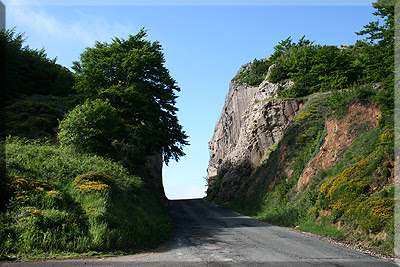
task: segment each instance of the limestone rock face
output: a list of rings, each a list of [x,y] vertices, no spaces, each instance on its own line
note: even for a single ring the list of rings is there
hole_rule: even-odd
[[[229,92],[226,97],[222,113],[217,121],[213,136],[209,143],[210,157],[208,169],[208,184],[209,182],[208,194],[216,194],[215,187],[218,187],[218,198],[229,201],[238,191],[253,171],[265,160],[268,149],[278,142],[282,137],[287,126],[303,105],[303,100],[299,99],[293,100],[280,100],[276,99],[277,84],[270,83],[266,78],[257,88],[246,84],[239,84],[233,80],[230,84]],[[251,62],[241,67],[237,75],[247,70],[251,67]],[[217,175],[223,176],[221,183],[217,185],[215,182]],[[283,85],[285,88],[294,84],[290,81]]]

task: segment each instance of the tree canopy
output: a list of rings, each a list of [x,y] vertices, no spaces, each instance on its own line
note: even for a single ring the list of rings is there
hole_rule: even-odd
[[[146,29],[142,29],[134,36],[130,35],[128,39],[114,38],[111,43],[103,43],[97,42],[93,48],[87,48],[81,55],[79,61],[74,62],[74,66],[76,82],[73,88],[77,93],[72,100],[79,103],[87,99],[91,100],[100,99],[109,102],[117,111],[120,117],[125,121],[130,132],[130,136],[120,141],[126,145],[135,148],[136,156],[140,158],[158,152],[162,153],[164,162],[168,163],[171,158],[177,160],[185,154],[182,150],[184,145],[188,145],[187,136],[179,123],[176,115],[177,109],[175,105],[177,97],[175,93],[181,91],[175,81],[170,75],[168,70],[164,65],[165,61],[161,46],[158,41],[152,42],[145,39],[147,35]]]
[[[276,66],[271,69],[271,73],[269,79],[272,82],[277,83],[289,79],[295,82],[294,86],[285,89],[281,88],[278,93],[282,97],[301,97],[315,92],[342,89],[349,86],[361,76],[361,70],[355,63],[355,54],[353,50],[347,49],[341,49],[334,46],[323,45],[318,45],[303,36],[296,44],[290,37],[278,43],[270,59]]]
[[[364,30],[356,33],[359,35],[370,35],[365,38],[373,43],[373,42],[377,42],[379,44],[384,45],[393,46],[395,37],[394,33],[395,17],[395,6],[398,2],[398,0],[379,0],[371,5],[377,10],[373,14],[376,16],[378,16],[384,20],[384,22],[382,25],[379,20],[377,21],[373,21],[368,24],[364,26]]]

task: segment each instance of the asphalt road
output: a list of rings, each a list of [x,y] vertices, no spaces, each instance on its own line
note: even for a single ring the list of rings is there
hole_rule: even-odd
[[[179,200],[171,201],[171,214],[175,224],[174,235],[170,242],[151,252],[136,254],[136,255],[97,259],[31,262],[27,263],[3,263],[3,266],[120,266],[276,266],[280,267],[287,266],[361,266],[365,267],[398,266],[393,263],[380,260],[364,254],[284,228],[278,227],[216,206],[201,199]]]

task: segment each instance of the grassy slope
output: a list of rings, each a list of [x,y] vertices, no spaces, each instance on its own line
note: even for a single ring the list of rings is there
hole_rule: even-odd
[[[370,247],[381,252],[389,254],[393,254],[394,226],[393,220],[394,198],[394,187],[388,179],[391,174],[389,170],[393,161],[393,129],[389,127],[377,127],[367,130],[359,125],[354,125],[357,137],[349,148],[342,152],[341,159],[334,165],[325,170],[319,170],[309,183],[307,188],[298,193],[296,189],[297,182],[302,172],[314,154],[325,134],[325,118],[346,114],[352,96],[350,92],[348,95],[336,95],[329,97],[323,94],[316,95],[310,99],[288,128],[283,138],[267,160],[261,164],[245,188],[232,203],[221,203],[218,199],[213,200],[240,212],[263,219],[276,224],[292,227],[298,226],[301,230],[355,241],[361,245]]]
[[[110,160],[94,155],[80,154],[68,149],[62,149],[50,143],[41,143],[37,141],[27,141],[9,138],[6,145],[8,176],[8,184],[11,195],[11,200],[6,212],[0,214],[0,255],[7,258],[37,258],[77,253],[109,252],[127,252],[152,247],[169,238],[171,229],[171,222],[165,207],[143,186],[140,178],[132,175],[122,166]]]

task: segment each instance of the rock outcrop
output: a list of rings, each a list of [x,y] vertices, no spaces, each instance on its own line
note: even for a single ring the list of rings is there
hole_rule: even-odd
[[[266,158],[268,149],[274,146],[282,137],[286,127],[303,105],[303,100],[299,99],[290,100],[292,99],[280,100],[275,98],[278,85],[269,82],[267,78],[257,87],[251,86],[232,81],[225,102],[222,113],[216,124],[213,136],[209,143],[210,155],[210,159],[208,169],[208,184],[209,182],[208,195],[216,193],[218,198],[228,201],[235,195],[250,175]],[[249,69],[252,63],[249,63],[242,66],[238,72],[237,75]],[[291,86],[293,83],[289,81],[282,86],[284,87]],[[216,181],[219,175],[218,184]],[[218,192],[215,190],[218,186]]]
[[[213,136],[209,143],[210,157],[208,169],[208,186],[207,195],[214,199],[228,203],[242,199],[247,200],[253,196],[261,198],[269,191],[273,190],[276,184],[280,183],[282,179],[286,182],[290,179],[295,181],[294,190],[298,193],[304,189],[308,188],[314,176],[320,171],[325,171],[333,166],[343,159],[343,153],[351,147],[357,135],[377,127],[382,114],[378,107],[374,106],[372,102],[352,99],[343,108],[347,110],[341,115],[335,115],[337,111],[331,111],[328,117],[326,111],[329,93],[321,93],[301,99],[278,99],[276,95],[279,86],[288,87],[294,84],[290,81],[280,85],[269,82],[267,78],[273,65],[272,64],[264,81],[257,87],[250,86],[235,79],[231,81],[229,91],[226,97],[222,112],[216,124]],[[250,69],[252,63],[248,63],[240,68],[236,76]],[[270,160],[271,152],[277,148],[276,159]],[[296,156],[303,152],[303,159]],[[294,157],[298,161],[294,165]],[[322,126],[325,121],[325,131]],[[310,136],[311,131],[316,133]],[[309,145],[300,146],[304,143]],[[318,138],[318,131],[321,132]]]

